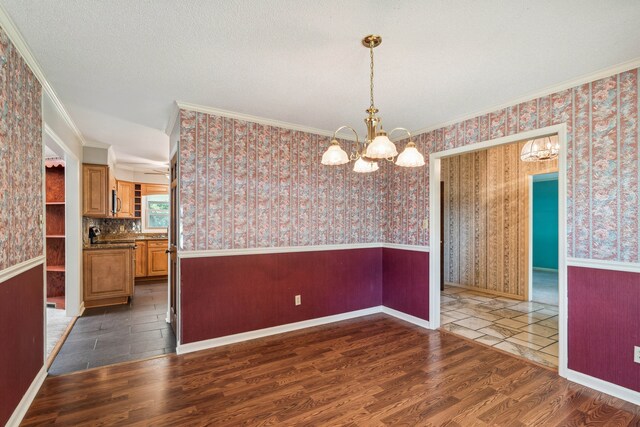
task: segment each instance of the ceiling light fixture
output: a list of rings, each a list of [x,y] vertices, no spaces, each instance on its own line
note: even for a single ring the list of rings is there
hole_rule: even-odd
[[[396,128],[387,134],[382,128],[380,118],[375,115],[379,110],[375,108],[373,90],[374,64],[373,49],[381,44],[381,37],[377,35],[368,35],[362,40],[362,44],[370,50],[370,106],[366,111],[369,115],[364,119],[367,129],[367,136],[364,143],[360,143],[357,132],[352,127],[342,126],[335,131],[330,144],[322,157],[321,164],[335,166],[355,161],[353,171],[361,173],[373,172],[379,169],[378,161],[384,159],[391,161],[397,156],[395,164],[404,167],[417,167],[425,165],[424,157],[418,150],[410,132],[404,128]],[[343,150],[337,139],[337,133],[344,129],[350,129],[356,136],[354,150],[349,154]],[[389,137],[396,130],[407,132],[409,140],[403,152],[399,155],[396,147]]]
[[[557,139],[553,140],[550,136],[537,139],[533,139],[527,142],[522,148],[520,156],[521,160],[526,162],[543,161],[552,160],[557,158],[559,153],[559,143]]]

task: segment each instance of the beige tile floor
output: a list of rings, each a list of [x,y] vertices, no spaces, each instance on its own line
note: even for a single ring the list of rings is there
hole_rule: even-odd
[[[48,306],[46,310],[47,332],[47,357],[51,354],[52,350],[61,338],[73,318],[71,317],[66,317],[65,310],[55,309]]]
[[[441,295],[441,328],[452,333],[468,338],[550,367],[557,368],[558,364],[558,310],[557,306],[535,302],[526,302],[495,296],[457,287],[447,285]]]

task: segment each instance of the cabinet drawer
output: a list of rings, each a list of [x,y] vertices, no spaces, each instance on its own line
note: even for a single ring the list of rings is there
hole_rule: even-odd
[[[162,240],[158,241],[154,240],[148,240],[147,243],[149,247],[158,248],[168,248],[168,240]]]

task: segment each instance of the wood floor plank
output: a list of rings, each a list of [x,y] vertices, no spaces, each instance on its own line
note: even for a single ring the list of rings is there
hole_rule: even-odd
[[[553,426],[578,425],[633,426],[640,422],[640,408],[631,404],[564,380],[551,371],[512,356],[446,333],[425,330],[385,315],[379,314],[185,355],[174,355],[47,378],[23,421],[23,425],[156,425],[161,426],[200,425],[232,426],[295,425],[346,425],[361,426],[386,425],[465,426],[507,425],[520,426],[536,425]]]

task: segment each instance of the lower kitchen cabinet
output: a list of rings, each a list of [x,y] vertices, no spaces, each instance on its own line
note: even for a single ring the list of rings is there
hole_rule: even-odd
[[[147,241],[136,241],[136,252],[135,277],[138,278],[147,276]]]
[[[168,275],[168,256],[166,252],[168,248],[168,240],[138,240],[136,243],[136,254],[135,277],[139,279],[160,277]]]
[[[135,256],[133,246],[124,248],[85,250],[83,254],[83,261],[84,303],[86,308],[120,304],[126,304],[133,293],[134,277],[134,266]]]
[[[147,258],[147,276],[166,276],[168,273],[168,257],[166,251],[168,248],[168,240],[162,241],[148,241]]]

